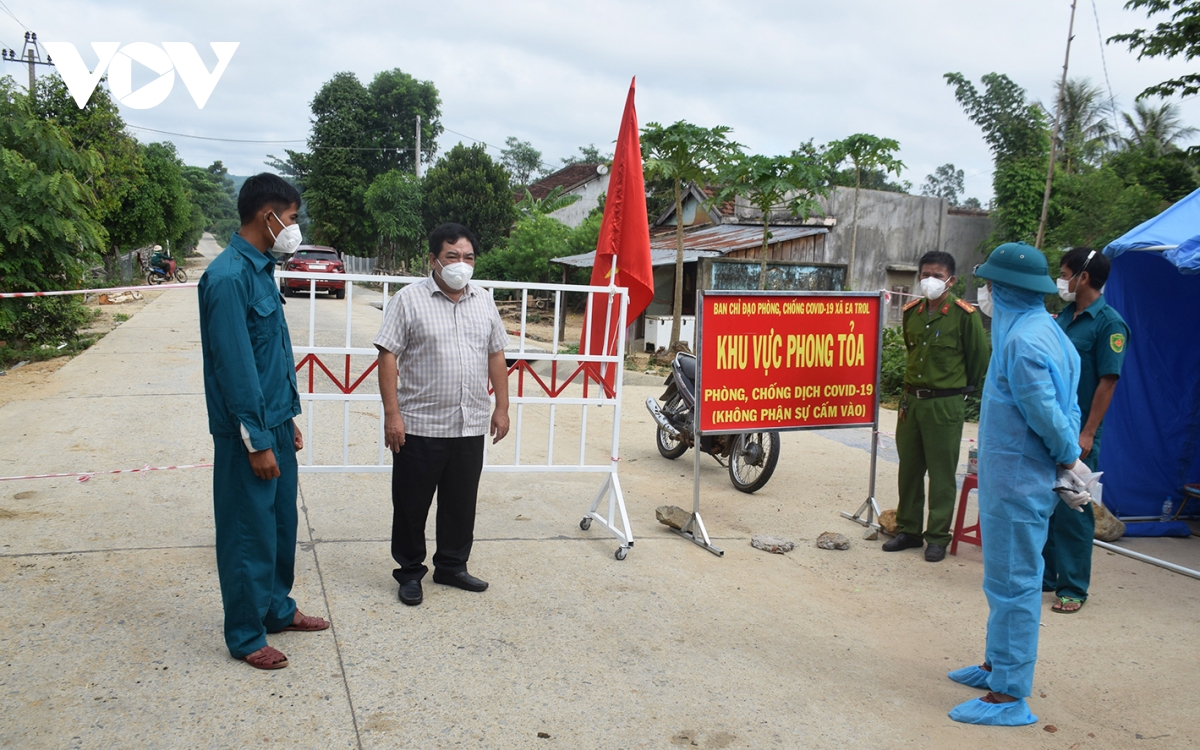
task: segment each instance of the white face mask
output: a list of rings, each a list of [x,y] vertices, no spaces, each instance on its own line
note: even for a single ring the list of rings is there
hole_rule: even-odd
[[[942,296],[946,289],[946,282],[940,279],[933,277],[928,277],[920,279],[920,287],[925,297],[932,300],[935,300]]]
[[[464,288],[472,277],[473,273],[473,266],[464,262],[456,262],[445,266],[438,261],[439,266],[441,266],[440,276],[445,284],[454,291],[458,291]]]
[[[301,232],[298,224],[284,225],[282,230],[277,236],[271,229],[269,220],[266,227],[274,240],[273,250],[278,253],[285,255],[290,255],[294,253],[301,243],[302,239]],[[279,220],[277,214],[275,219]]]
[[[977,295],[977,303],[980,311],[984,314],[992,318],[993,308],[993,302],[991,298],[991,294],[989,288],[985,285],[979,288]]]
[[[1074,301],[1076,298],[1076,293],[1069,291],[1070,280],[1060,278],[1056,280],[1056,284],[1059,297],[1064,301],[1069,303]]]

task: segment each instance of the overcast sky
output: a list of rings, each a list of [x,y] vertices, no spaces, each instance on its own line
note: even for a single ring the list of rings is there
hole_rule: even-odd
[[[338,71],[352,71],[366,84],[377,71],[395,68],[436,84],[442,99],[442,152],[466,136],[501,146],[508,135],[531,141],[552,164],[590,142],[607,149],[615,139],[628,82],[636,74],[639,122],[685,120],[706,126],[729,125],[735,139],[757,153],[785,153],[810,137],[820,144],[861,131],[898,140],[914,190],[937,165],[950,162],[966,171],[966,194],[987,201],[991,193],[991,158],[978,128],[966,118],[942,75],[957,70],[976,82],[987,72],[1004,72],[1037,99],[1052,104],[1054,84],[1061,72],[1070,10],[1070,0],[1011,0],[999,4],[956,0],[826,0],[558,1],[316,2],[269,3],[225,0],[137,2],[130,0],[1,0],[0,45],[20,51],[25,28],[35,30],[43,41],[72,41],[90,66],[96,59],[89,42],[192,42],[210,69],[216,60],[208,41],[235,41],[241,44],[203,111],[198,109],[178,78],[168,99],[151,110],[121,109],[129,125],[211,138],[302,141],[309,134],[309,103],[319,87]],[[263,171],[265,155],[304,144],[250,144],[167,136],[134,130],[142,141],[173,140],[186,163],[204,165],[221,158],[235,175]],[[1191,69],[1184,61],[1138,60],[1121,45],[1105,45],[1108,74],[1119,107],[1129,109],[1142,88]],[[1092,0],[1079,1],[1070,73],[1105,82]],[[1148,25],[1143,13],[1123,10],[1124,0],[1094,0],[1104,37]],[[1180,104],[1187,124],[1200,125],[1200,97]],[[134,64],[134,89],[156,76]],[[7,63],[0,70],[24,84],[26,71]]]

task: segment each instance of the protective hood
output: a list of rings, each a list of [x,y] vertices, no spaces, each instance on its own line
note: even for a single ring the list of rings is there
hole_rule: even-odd
[[[998,282],[993,282],[992,289],[993,311],[992,332],[992,349],[993,353],[1003,350],[1011,330],[1021,318],[1027,315],[1045,312],[1044,293],[1019,288]]]

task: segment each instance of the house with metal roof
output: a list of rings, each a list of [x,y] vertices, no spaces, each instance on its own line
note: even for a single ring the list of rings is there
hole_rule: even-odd
[[[714,205],[711,191],[691,184],[683,197],[681,210],[684,236],[683,315],[694,315],[696,289],[834,290],[848,287],[858,290],[886,290],[894,293],[888,308],[888,322],[898,322],[903,301],[915,290],[916,262],[928,250],[942,249],[957,258],[958,276],[967,280],[967,298],[975,297],[970,269],[984,259],[980,250],[993,229],[987,212],[956,209],[940,198],[861,189],[859,196],[857,242],[852,275],[849,267],[854,189],[836,187],[820,202],[825,214],[802,221],[784,211],[770,214],[764,259],[762,213],[742,198]],[[672,316],[676,242],[675,209],[671,206],[653,222],[650,231],[655,280],[655,298],[644,317]],[[591,267],[595,253],[553,259],[567,266]],[[639,320],[631,339],[649,330],[645,320]]]
[[[599,204],[600,196],[607,191],[610,177],[608,163],[581,163],[569,165],[529,185],[527,189],[535,199],[544,199],[556,188],[562,188],[562,195],[577,195],[581,198],[573,204],[547,214],[570,227],[577,227]],[[525,197],[525,189],[520,189],[514,195],[514,200],[519,201]]]

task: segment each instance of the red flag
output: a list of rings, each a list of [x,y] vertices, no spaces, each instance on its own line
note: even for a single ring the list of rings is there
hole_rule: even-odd
[[[626,323],[630,323],[646,309],[655,296],[639,133],[634,102],[636,77],[631,82],[617,141],[591,279],[592,286],[608,286],[612,284],[629,289],[629,300]],[[587,342],[581,341],[581,353],[616,355],[619,330],[619,297],[608,307],[608,294],[592,294],[590,320],[585,318],[583,330]],[[620,367],[604,366],[596,369],[605,373],[604,380],[610,391]]]

